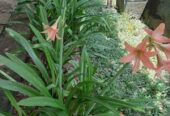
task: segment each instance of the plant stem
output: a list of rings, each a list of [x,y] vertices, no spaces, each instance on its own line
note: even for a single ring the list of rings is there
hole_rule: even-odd
[[[58,77],[59,81],[59,90],[60,90],[59,94],[59,98],[62,102],[63,100],[63,93],[62,82],[63,72],[62,68],[63,62],[63,39],[61,39],[60,42],[60,47],[59,60],[59,73]]]
[[[110,86],[111,84],[112,86],[112,84],[116,78],[117,78],[121,75],[124,70],[124,68],[125,70],[128,65],[128,63],[127,63],[125,64],[124,64],[122,68],[118,71],[114,77],[112,78],[111,79],[107,85],[109,85],[101,92],[101,96],[104,96],[108,90]],[[92,111],[96,104],[97,103],[93,103],[92,105],[87,111],[85,115],[86,116],[88,116],[91,111]]]
[[[66,6],[65,0],[64,0],[62,4],[63,10],[62,8],[61,21],[58,22],[60,22],[59,27],[59,38],[60,36],[59,45],[59,68],[58,81],[59,85],[58,83],[59,87],[59,98],[63,103],[63,99],[64,95],[62,84],[63,84],[62,77],[63,79],[63,54],[64,40],[63,42],[64,37],[65,25],[65,16],[66,8],[65,4]]]

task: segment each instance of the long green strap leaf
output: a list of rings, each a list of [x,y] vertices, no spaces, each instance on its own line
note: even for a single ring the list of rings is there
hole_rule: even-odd
[[[42,74],[42,75],[46,81],[48,80],[49,76],[47,71],[44,65],[37,56],[31,46],[29,42],[22,36],[18,33],[11,29],[7,28],[6,30],[10,35],[11,36],[24,48],[32,59],[34,63],[35,63],[37,67],[40,71]]]
[[[18,102],[18,105],[23,106],[38,106],[43,107],[47,106],[56,108],[64,110],[65,108],[64,104],[62,104],[62,102],[56,99],[55,99],[48,97],[29,97],[31,98],[27,98],[22,100]]]
[[[48,64],[50,68],[51,73],[53,82],[54,83],[56,79],[55,80],[55,75],[56,71],[55,68],[55,64],[52,58],[50,53],[51,51],[45,46],[43,46],[43,44],[48,44],[48,47],[52,48],[52,46],[45,40],[44,39],[40,32],[32,25],[30,23],[30,27],[36,36],[38,40],[42,46],[43,48],[43,50],[47,59]]]
[[[1,70],[0,69],[0,74],[1,74],[6,78],[11,81],[16,82],[12,77],[5,72]]]
[[[48,24],[48,18],[47,13],[45,7],[44,7],[40,5],[39,7],[40,13],[40,17],[42,22],[46,24]]]
[[[4,114],[0,113],[0,116],[6,116]]]
[[[144,112],[144,107],[131,103],[127,101],[122,100],[113,98],[105,97],[101,96],[103,97],[98,97],[99,99],[104,101],[105,102],[109,103],[109,104],[118,106],[123,107],[129,108],[133,109],[137,111]]]
[[[107,97],[94,97],[96,98],[92,97],[84,97],[87,99],[94,102],[104,106],[109,109],[112,110],[110,109],[115,108],[124,107],[129,108],[142,112],[144,112],[144,108],[141,107],[131,103],[129,103],[125,101],[117,99],[115,99]]]
[[[34,77],[36,76],[31,73],[33,72],[31,72],[27,69],[24,67],[23,67],[16,63],[3,56],[0,55],[0,64],[3,64],[19,75],[25,80],[29,82],[31,84],[36,88],[41,91],[42,94],[46,96],[50,96],[50,94],[45,86],[39,81],[37,77]]]
[[[120,116],[120,113],[118,111],[117,113],[115,109],[115,112],[110,112],[98,114],[97,114],[93,116]]]
[[[16,63],[21,67],[22,67],[27,70],[33,75],[35,76],[33,77],[36,77],[40,83],[41,82],[44,86],[44,84],[43,80],[39,77],[38,73],[31,67],[25,63],[13,54],[7,53],[5,54],[9,57],[11,61]]]
[[[40,96],[41,94],[39,92],[32,88],[26,85],[16,82],[8,81],[9,80],[4,80],[0,79],[0,88],[1,88],[13,91],[17,91],[23,94],[29,96],[33,96],[31,97],[36,96]]]
[[[26,114],[23,111],[17,103],[16,99],[14,97],[10,91],[7,90],[4,90],[4,92],[8,99],[8,98],[11,104],[16,110],[17,111],[19,116],[23,116],[22,114]],[[25,115],[24,116],[25,116]]]

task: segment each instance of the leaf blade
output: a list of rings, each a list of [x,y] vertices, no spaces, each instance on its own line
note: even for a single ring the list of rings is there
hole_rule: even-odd
[[[18,105],[23,106],[38,106],[42,107],[47,106],[56,108],[64,110],[65,108],[65,107],[62,103],[62,102],[56,99],[55,99],[48,97],[29,97],[31,98],[27,98],[22,100],[18,102]]]

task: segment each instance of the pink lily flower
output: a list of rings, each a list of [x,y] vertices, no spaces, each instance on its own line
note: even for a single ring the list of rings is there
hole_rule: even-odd
[[[56,38],[58,38],[58,34],[57,21],[51,26],[45,25],[44,26],[44,31],[41,33],[46,33],[48,36],[47,40],[50,40],[55,41]]]
[[[157,54],[156,52],[147,51],[146,48],[146,44],[147,40],[146,39],[144,40],[135,48],[131,46],[126,42],[125,43],[125,47],[127,51],[128,49],[129,54],[126,56],[124,56],[119,60],[124,63],[132,62],[133,64],[133,73],[137,72],[139,69],[141,61],[147,68],[154,69],[154,65],[152,63],[149,59],[149,57],[151,57]]]
[[[161,23],[154,31],[148,28],[144,28],[144,31],[155,41],[161,43],[170,43],[170,39],[164,36],[163,36],[165,28],[165,24],[163,23]]]

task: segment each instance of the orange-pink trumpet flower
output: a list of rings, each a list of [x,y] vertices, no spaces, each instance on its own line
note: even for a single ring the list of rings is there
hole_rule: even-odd
[[[47,40],[56,41],[54,40],[58,38],[58,34],[57,21],[51,26],[47,25],[44,25],[44,31],[41,33],[46,33],[48,36]]]
[[[170,39],[164,36],[163,36],[165,28],[165,24],[163,23],[162,23],[154,30],[150,30],[152,29],[146,28],[144,29],[147,34],[155,41],[161,43],[170,43]]]
[[[126,42],[125,41],[125,46],[126,50],[130,53],[126,56],[124,56],[119,60],[124,63],[132,62],[133,66],[133,73],[137,72],[139,69],[141,61],[142,62],[144,66],[150,69],[154,69],[156,72],[156,76],[160,76],[160,75],[163,69],[164,70],[170,72],[170,38],[168,38],[163,35],[164,33],[165,28],[165,24],[163,23],[162,23],[154,30],[152,30],[148,28],[143,29],[148,33],[149,37],[145,38],[142,42],[138,44],[136,48],[133,47]],[[156,54],[157,60],[157,65],[155,68],[152,62],[150,61],[150,57],[155,56]],[[162,59],[160,54],[159,51],[161,51],[167,56],[167,60]],[[153,50],[155,51],[152,51]]]
[[[141,61],[147,68],[154,69],[154,65],[152,63],[149,58],[156,55],[158,53],[149,51],[146,50],[146,44],[147,40],[144,40],[135,48],[131,46],[126,42],[125,41],[125,46],[126,50],[130,53],[126,56],[124,56],[119,60],[124,63],[132,62],[133,64],[133,73],[137,72],[139,69]]]

